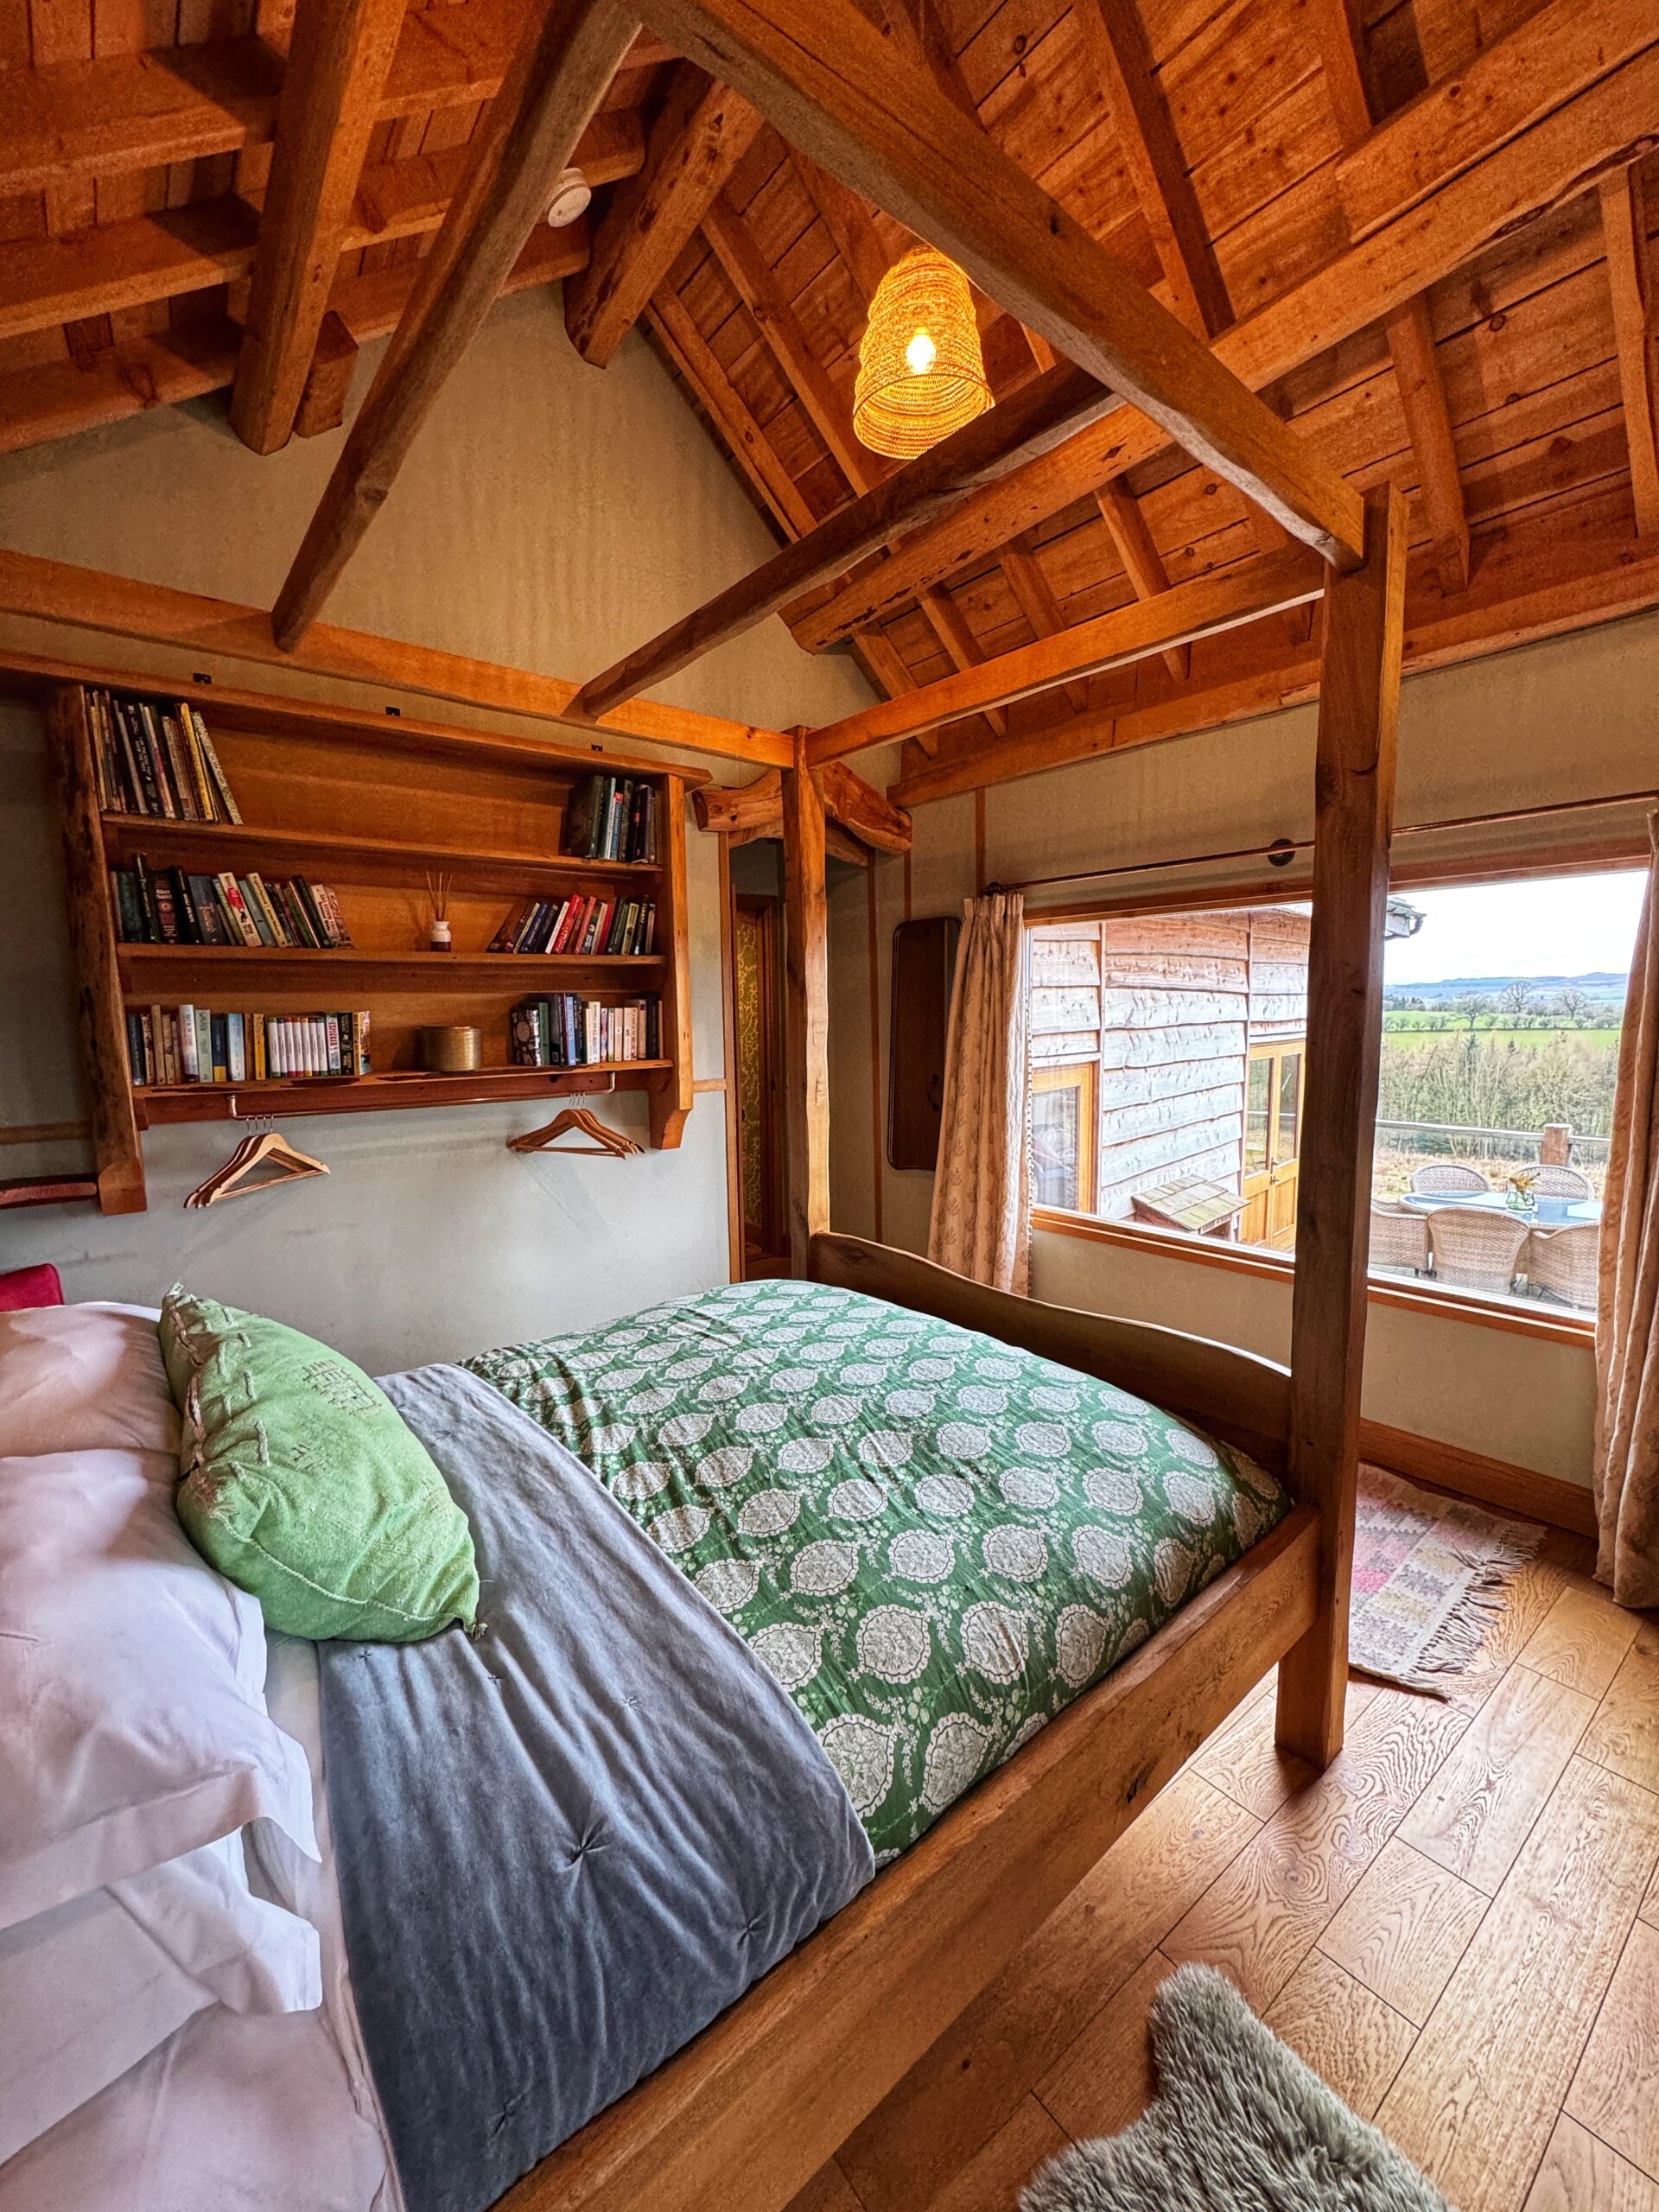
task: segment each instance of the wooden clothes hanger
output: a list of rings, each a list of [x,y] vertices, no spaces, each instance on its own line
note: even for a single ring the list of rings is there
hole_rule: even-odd
[[[327,1166],[296,1149],[273,1128],[245,1137],[229,1160],[188,1195],[184,1202],[187,1208],[205,1207],[226,1198],[251,1194],[290,1181],[329,1173]],[[247,1177],[261,1166],[272,1171],[253,1183]]]
[[[566,1107],[545,1127],[507,1140],[507,1148],[524,1153],[556,1149],[562,1152],[588,1154],[622,1158],[639,1153],[642,1147],[621,1132],[608,1126],[586,1107]],[[572,1133],[588,1136],[594,1141],[585,1144],[556,1144],[557,1138]]]

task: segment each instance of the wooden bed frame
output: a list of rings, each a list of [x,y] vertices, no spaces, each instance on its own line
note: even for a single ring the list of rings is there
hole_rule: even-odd
[[[1240,1445],[1283,1478],[1297,1502],[1285,1521],[1090,1692],[1078,1699],[691,2044],[531,2171],[501,2201],[500,2212],[779,2212],[1007,1961],[1255,1684],[1278,1665],[1278,1740],[1323,1766],[1341,1745],[1365,1299],[1364,1274],[1401,650],[1405,532],[1402,501],[1387,492],[1368,502],[1366,558],[1326,586],[1317,772],[1308,1058],[1290,1368],[1170,1329],[1058,1307],[981,1286],[906,1253],[828,1232],[828,1002],[822,800],[804,750],[784,780],[789,941],[785,985],[790,1039],[791,1243],[796,1272],[975,1329],[1128,1389]]]

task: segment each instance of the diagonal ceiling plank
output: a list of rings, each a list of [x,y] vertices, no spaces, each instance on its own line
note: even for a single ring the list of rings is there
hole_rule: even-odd
[[[741,95],[685,65],[678,72],[650,137],[645,168],[616,194],[594,237],[588,270],[566,288],[565,320],[571,343],[587,362],[603,367],[645,308],[759,132],[761,119]]]
[[[1643,536],[1659,532],[1659,391],[1655,390],[1659,350],[1645,194],[1640,163],[1633,163],[1624,174],[1604,179],[1600,188],[1602,225],[1611,289],[1637,527]]]
[[[1137,601],[914,690],[894,701],[880,703],[814,731],[808,741],[809,760],[815,767],[874,744],[887,742],[1058,687],[1071,677],[1092,675],[1162,652],[1170,645],[1207,636],[1320,597],[1327,572],[1312,550],[1296,544],[1228,570],[1199,576],[1147,601]]]
[[[1041,452],[1068,440],[1079,425],[1119,408],[1115,397],[1083,372],[1062,364],[1009,397],[782,550],[772,558],[584,685],[582,709],[598,715],[667,677],[887,543],[907,526],[914,526]]]
[[[1480,160],[1468,160],[1466,134],[1459,134],[1453,171],[1420,203],[1291,287],[1268,306],[1225,330],[1215,342],[1216,353],[1245,381],[1262,389],[1383,318],[1508,232],[1585,190],[1602,171],[1619,167],[1653,142],[1659,110],[1659,42],[1550,110],[1548,92],[1535,84],[1535,103],[1543,116],[1518,136],[1502,118],[1503,143]],[[880,575],[861,578],[792,624],[798,640],[811,651],[905,608],[925,585],[962,574],[995,556],[1000,546],[1095,492],[1103,481],[1163,452],[1170,442],[1154,423],[1122,408],[1012,472],[902,542]],[[1557,5],[1579,9],[1579,0],[1554,0],[1552,7],[1482,55],[1483,65],[1533,35]],[[1405,118],[1377,126],[1371,140],[1386,144]]]
[[[1003,550],[1001,569],[1034,639],[1052,636],[1067,627],[1067,620],[1036,550],[1022,542]],[[1065,686],[1071,704],[1080,712],[1088,707],[1089,698],[1086,683],[1076,682]]]
[[[1360,498],[1042,188],[1028,178],[922,73],[903,63],[848,0],[645,0],[650,25],[735,83],[789,139],[956,259],[983,292],[1163,425],[1167,434],[1332,560],[1354,560],[1363,530]]]
[[[245,444],[262,454],[279,450],[292,433],[341,251],[404,9],[404,0],[298,0],[231,410],[231,424]]]
[[[1385,318],[1384,327],[1405,420],[1417,463],[1420,490],[1443,588],[1449,596],[1467,588],[1470,574],[1470,533],[1452,428],[1426,300],[1420,295],[1399,306]],[[1349,147],[1367,139],[1376,121],[1364,72],[1363,35],[1351,0],[1319,0],[1316,13],[1326,89],[1341,140]]]
[[[631,41],[635,23],[608,0],[553,0],[544,16],[531,18],[519,53],[472,144],[473,159],[430,251],[419,266],[412,295],[356,419],[273,609],[273,632],[281,647],[291,652],[314,622],[390,488],[451,371],[479,328],[550,200],[552,190]]]

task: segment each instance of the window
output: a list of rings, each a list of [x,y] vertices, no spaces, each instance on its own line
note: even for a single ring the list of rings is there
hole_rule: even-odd
[[[1595,1309],[1597,1229],[1611,1128],[1620,1024],[1643,877],[1632,869],[1405,890],[1389,900],[1370,1249],[1372,1282],[1413,1299],[1447,1296],[1483,1310],[1589,1321]],[[1033,1204],[1121,1228],[1268,1255],[1294,1253],[1305,1095],[1310,908],[1290,900],[1236,907],[1110,915],[1031,928]]]
[[[1091,1211],[1094,1206],[1097,1128],[1097,1063],[1090,1062],[1041,1066],[1033,1074],[1031,1119],[1032,1192],[1033,1204],[1062,1210]]]
[[[1437,1290],[1479,1295],[1535,1311],[1594,1314],[1598,1230],[1611,1130],[1621,1022],[1643,877],[1633,871],[1414,890],[1403,899],[1412,926],[1387,944],[1372,1213],[1371,1273]]]

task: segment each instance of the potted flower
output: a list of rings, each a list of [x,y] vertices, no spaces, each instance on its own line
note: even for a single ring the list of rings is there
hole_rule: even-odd
[[[1535,1190],[1536,1174],[1534,1169],[1522,1167],[1511,1171],[1508,1175],[1508,1205],[1514,1210],[1523,1212],[1532,1212],[1535,1205]]]

